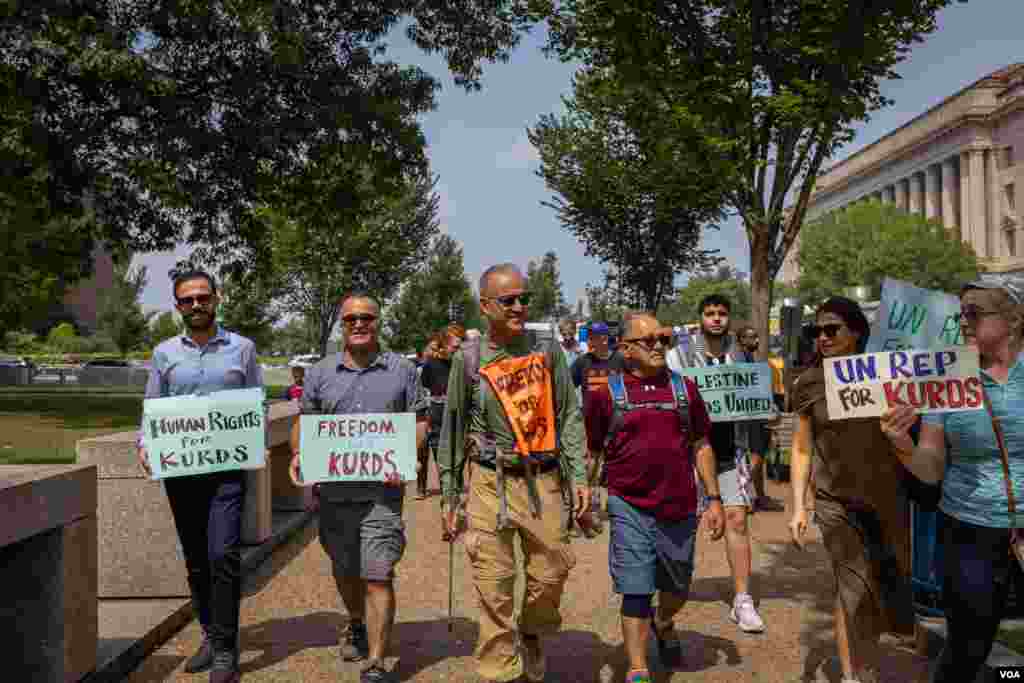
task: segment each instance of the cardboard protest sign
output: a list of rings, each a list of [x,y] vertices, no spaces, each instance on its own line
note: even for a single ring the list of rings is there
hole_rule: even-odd
[[[979,376],[979,358],[976,350],[966,347],[949,347],[944,349],[891,351],[823,359],[828,412],[830,419],[842,419],[881,416],[890,406],[903,405],[913,406],[921,414],[983,409],[982,387]]]
[[[516,451],[524,456],[533,453],[549,453],[556,450],[556,442],[551,371],[547,369],[545,354],[535,353],[526,356],[510,358],[488,364],[480,369],[480,375],[486,379],[503,407],[516,439]]]
[[[770,419],[775,417],[775,405],[773,399],[771,366],[766,362],[753,363],[742,363],[683,369],[683,374],[695,383],[705,403],[712,422],[723,422]]]
[[[304,483],[339,482],[382,482],[389,476],[396,474],[406,481],[416,479],[416,418],[414,413],[369,413],[349,415],[300,415],[300,467]]]
[[[265,463],[265,431],[264,392],[262,387],[222,391],[200,396],[193,395],[148,399],[143,402],[143,445],[147,450],[153,480],[235,470],[261,469]]]
[[[870,336],[866,351],[873,352],[907,349],[923,349],[959,346],[964,343],[958,319],[960,305],[958,296],[934,290],[923,289],[901,281],[886,278],[883,283],[879,308],[870,332]]]

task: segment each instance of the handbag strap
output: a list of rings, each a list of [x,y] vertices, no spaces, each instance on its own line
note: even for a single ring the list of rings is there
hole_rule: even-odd
[[[994,414],[987,392],[982,387],[983,401],[990,418],[1000,452],[1008,501],[1008,506],[1011,518],[1011,528],[1016,528],[1016,506],[1011,479],[1008,454],[1000,421]]]

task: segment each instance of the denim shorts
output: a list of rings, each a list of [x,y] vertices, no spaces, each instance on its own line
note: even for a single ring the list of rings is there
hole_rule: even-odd
[[[371,502],[334,502],[321,499],[319,519],[319,534],[321,543],[332,562],[335,578],[361,578],[369,581],[384,582],[394,578],[394,568],[404,554],[406,543],[405,528],[402,516],[402,499]]]
[[[699,518],[695,514],[679,521],[661,521],[648,512],[638,509],[617,496],[609,496],[607,504],[610,528],[609,565],[615,593],[649,595],[661,590],[684,596],[688,595],[694,568],[694,551]]]

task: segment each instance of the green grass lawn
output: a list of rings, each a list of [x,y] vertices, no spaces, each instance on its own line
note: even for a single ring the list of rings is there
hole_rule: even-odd
[[[1011,629],[1002,628],[997,634],[996,640],[1015,652],[1024,654],[1024,629],[1015,628]]]
[[[0,396],[0,464],[48,464],[71,463],[75,461],[75,443],[82,439],[118,432],[135,430],[139,426],[142,408],[142,393],[113,395],[109,392],[71,391],[72,387],[40,387],[35,392],[20,391],[31,387],[5,387]],[[286,386],[266,386],[266,396],[275,401],[283,394]]]

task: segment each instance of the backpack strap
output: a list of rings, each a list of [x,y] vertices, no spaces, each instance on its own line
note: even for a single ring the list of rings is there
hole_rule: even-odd
[[[603,449],[606,451],[623,425],[624,421],[624,415],[630,408],[622,373],[614,372],[607,377],[607,385],[612,401],[612,414]]]
[[[479,379],[480,360],[481,356],[480,337],[465,340],[460,348],[463,355],[464,374],[467,391],[471,391]]]
[[[686,433],[690,434],[690,421],[689,400],[684,378],[676,372],[671,371],[670,375],[675,402],[675,408],[678,414],[681,426],[685,429]]]

